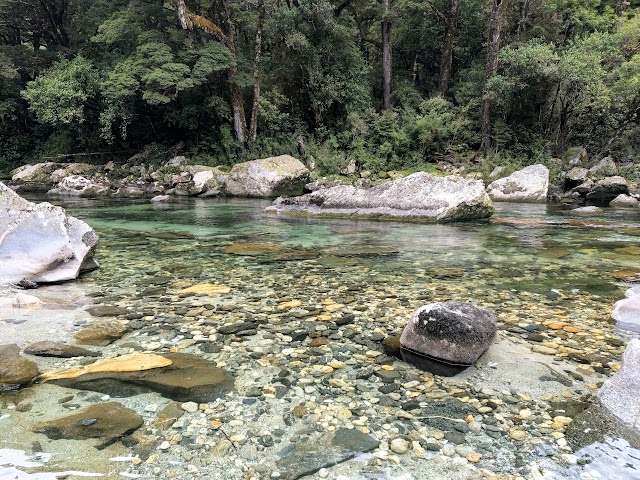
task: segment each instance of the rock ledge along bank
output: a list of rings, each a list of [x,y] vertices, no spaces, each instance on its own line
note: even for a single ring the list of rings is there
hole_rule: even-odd
[[[430,223],[441,223],[489,218],[493,213],[493,204],[484,189],[483,181],[466,179],[458,176],[439,177],[423,172],[417,172],[406,177],[386,182],[380,185],[367,189],[341,185],[315,191],[309,194],[296,197],[281,197],[275,200],[272,206],[267,208],[267,212],[341,218],[363,218],[410,221]]]

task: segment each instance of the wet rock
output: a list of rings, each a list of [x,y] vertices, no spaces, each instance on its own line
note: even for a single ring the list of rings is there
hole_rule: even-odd
[[[241,163],[234,166],[228,174],[220,177],[221,182],[223,182],[225,192],[230,195],[235,196],[266,197],[276,197],[282,195],[299,195],[303,193],[304,187],[309,178],[309,169],[297,159],[287,155],[273,157]]]
[[[606,206],[620,194],[628,194],[629,192],[627,181],[623,177],[617,176],[609,177],[597,182],[591,190],[586,196],[587,204],[599,206]]]
[[[587,206],[585,207],[580,207],[570,210],[571,214],[578,215],[585,215],[587,216],[592,215],[596,215],[602,213],[602,209],[600,207],[594,206]]]
[[[67,439],[73,440],[102,439],[101,446],[106,446],[131,433],[143,425],[143,419],[133,411],[116,402],[107,402],[92,405],[74,414],[50,421],[38,424],[33,428],[34,432],[43,434],[52,440]]]
[[[168,195],[157,195],[152,198],[151,198],[150,202],[155,203],[162,203],[167,202],[169,201],[171,197]]]
[[[88,356],[91,357],[97,357],[102,356],[100,352],[93,351],[76,346],[63,343],[48,341],[41,341],[32,344],[25,348],[25,353],[37,356],[67,358]]]
[[[398,334],[393,336],[389,336],[384,339],[382,343],[383,343],[384,350],[387,355],[400,358],[401,354],[401,350],[400,337]]]
[[[640,397],[638,393],[640,389],[640,339],[634,339],[629,342],[625,351],[621,369],[604,383],[597,396],[598,403],[611,416],[633,431],[636,435],[640,434]]]
[[[489,217],[493,212],[493,207],[489,198],[485,192],[481,181],[464,179],[456,176],[439,177],[423,172],[418,172],[400,179],[389,181],[369,189],[341,186],[318,190],[309,194],[293,198],[278,198],[267,211],[279,213],[298,214],[308,214],[316,216],[333,217],[388,219],[428,222],[444,222],[461,221]]]
[[[0,391],[14,389],[31,382],[39,373],[37,365],[32,361],[20,355],[20,348],[14,344],[8,344],[6,345],[0,345]]]
[[[609,205],[613,207],[637,207],[640,203],[637,199],[628,195],[624,194],[620,194],[611,201]]]
[[[423,356],[452,364],[467,365],[473,364],[489,347],[496,334],[496,319],[491,311],[467,303],[457,302],[442,302],[422,306],[416,311],[403,331],[401,336],[400,343],[403,348]]]
[[[21,292],[14,297],[12,304],[14,308],[38,308],[42,306],[41,300],[34,296],[25,294]]]
[[[226,286],[211,284],[199,284],[179,291],[177,295],[186,296],[214,296],[229,293],[231,289]]]
[[[541,203],[546,202],[549,184],[549,171],[547,167],[543,165],[538,164],[529,166],[510,175],[510,176],[502,178],[488,185],[487,191],[492,200],[497,201],[524,202]]]
[[[97,264],[93,258],[94,252],[98,242],[98,237],[94,230],[82,221],[67,215],[63,209],[44,202],[37,205],[24,199],[0,182],[0,283],[17,283],[24,279],[39,283],[58,282],[77,278],[81,272],[97,268]]]
[[[122,307],[113,306],[105,305],[99,305],[95,306],[87,307],[86,311],[93,316],[98,317],[111,317],[123,315],[130,313],[130,310]]]
[[[611,314],[611,318],[617,322],[618,327],[627,330],[636,331],[640,331],[640,295],[635,295],[630,297],[616,302],[614,309]]]
[[[98,346],[105,346],[122,337],[128,329],[121,322],[101,322],[90,325],[90,326],[79,331],[75,335],[75,339],[82,344]]]
[[[322,468],[328,468],[348,460],[359,454],[371,451],[378,447],[379,441],[368,435],[356,429],[339,429],[333,434],[326,434],[313,442],[308,442],[292,444],[284,448],[280,453],[280,458],[276,463],[281,478],[285,480],[295,480],[317,472]]]
[[[198,403],[205,403],[215,400],[233,388],[234,380],[225,370],[215,367],[211,362],[195,356],[184,354],[167,354],[162,356],[172,363],[167,366],[140,371],[105,371],[83,374],[70,378],[55,378],[48,381],[65,387],[96,391],[114,396],[127,396],[154,391],[168,398],[182,402],[194,401]]]

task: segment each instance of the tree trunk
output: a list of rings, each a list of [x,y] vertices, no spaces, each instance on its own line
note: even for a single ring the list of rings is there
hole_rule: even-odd
[[[449,8],[447,16],[447,28],[443,43],[441,55],[438,88],[438,92],[443,98],[448,93],[451,74],[453,55],[453,50],[456,27],[461,5],[461,0],[448,0]]]
[[[617,16],[621,17],[625,14],[626,9],[630,4],[631,3],[627,0],[617,0],[616,8],[615,11]]]
[[[255,54],[253,68],[254,87],[253,100],[250,123],[250,142],[254,143],[257,137],[258,105],[261,87],[260,80],[260,64],[262,49],[262,33],[265,15],[264,0],[258,0],[258,20],[256,29],[255,46]]]
[[[489,97],[488,85],[490,80],[495,76],[498,66],[498,59],[500,44],[501,16],[503,0],[493,0],[493,6],[489,24],[489,39],[487,57],[487,62],[485,76],[485,82],[483,90],[482,105],[482,137],[480,150],[487,156],[491,147],[491,101]]]
[[[391,23],[388,18],[390,7],[390,0],[383,0],[384,12],[384,16],[381,23],[382,35],[382,57],[383,79],[383,110],[389,110],[391,107],[392,60],[391,39]]]

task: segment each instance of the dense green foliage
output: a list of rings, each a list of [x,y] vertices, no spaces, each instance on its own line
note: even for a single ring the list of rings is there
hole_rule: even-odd
[[[445,157],[454,159],[475,157],[480,143],[480,110],[485,79],[487,24],[492,7],[483,0],[462,0],[454,43],[452,76],[448,94],[443,98],[436,93],[448,11],[447,0],[392,0],[385,15],[382,0],[190,0],[183,2],[193,15],[191,28],[182,28],[178,0],[0,0],[0,171],[56,154],[111,152],[108,158],[125,157],[141,150],[165,151],[176,145],[202,163],[229,164],[252,157],[286,153],[309,156],[326,173],[337,173],[351,163],[372,171],[416,168]],[[521,164],[565,155],[572,147],[585,146],[593,155],[610,155],[619,160],[634,159],[640,151],[640,1],[574,0],[505,0],[498,73],[487,84],[492,104],[492,145],[495,158],[510,158]],[[382,81],[381,24],[392,22],[393,109],[382,110]],[[238,119],[248,123],[252,112],[255,71],[261,83],[256,138],[238,141]],[[262,30],[260,63],[256,63],[256,30]]]

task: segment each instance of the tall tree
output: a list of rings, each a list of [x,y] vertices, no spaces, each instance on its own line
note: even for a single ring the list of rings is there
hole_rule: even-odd
[[[255,142],[257,137],[258,109],[258,105],[260,97],[261,88],[260,75],[260,66],[262,51],[262,38],[265,13],[265,9],[264,0],[258,0],[257,9],[258,7],[258,19],[256,28],[254,61],[253,68],[253,78],[254,82],[253,101],[249,131],[251,144]]]
[[[381,0],[383,7],[383,15],[381,23],[382,39],[382,62],[383,78],[382,101],[383,110],[387,110],[391,109],[392,70],[392,56],[391,33],[392,24],[390,17],[390,8],[391,0]]]
[[[221,27],[205,17],[197,14],[191,11],[186,5],[184,0],[171,0],[175,6],[180,23],[183,29],[190,30],[197,28],[212,35],[227,47],[234,57],[238,57],[237,56],[233,32],[231,26],[227,7],[224,0],[218,0],[214,2],[221,17]],[[246,133],[247,127],[241,88],[237,81],[237,66],[233,66],[228,71],[228,79],[230,99],[233,117],[233,126],[236,139],[243,145],[247,139]]]
[[[443,41],[440,64],[440,68],[438,84],[438,92],[442,97],[446,96],[448,92],[451,75],[453,56],[453,50],[456,28],[461,6],[461,0],[448,0],[447,25],[445,36]]]
[[[501,34],[501,21],[503,6],[503,0],[492,0],[492,8],[489,25],[487,55],[487,59],[481,109],[481,144],[480,149],[486,156],[489,152],[491,147],[491,135],[492,131],[491,114],[492,101],[490,97],[489,86],[489,82],[497,73]]]

